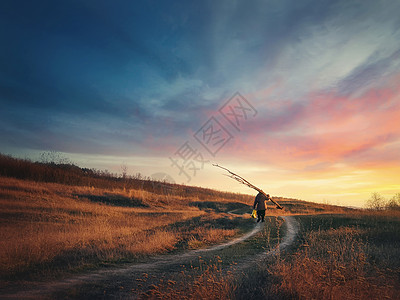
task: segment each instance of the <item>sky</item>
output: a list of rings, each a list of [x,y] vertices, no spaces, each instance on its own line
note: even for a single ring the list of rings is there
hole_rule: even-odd
[[[272,195],[349,206],[363,206],[374,191],[388,198],[400,191],[400,14],[400,1],[306,1],[300,0],[246,1],[0,1],[0,153],[37,160],[44,151],[55,151],[80,166],[108,170],[119,174],[126,165],[128,174],[140,173],[144,176],[162,178],[166,176],[177,183],[251,194],[256,192],[223,175],[224,171],[211,165],[217,163],[237,173]]]

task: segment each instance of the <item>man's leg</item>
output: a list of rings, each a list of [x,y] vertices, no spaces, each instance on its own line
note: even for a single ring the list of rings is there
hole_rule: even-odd
[[[264,222],[265,212],[265,210],[262,210],[260,216],[261,214],[261,218],[262,222]]]
[[[257,217],[257,223],[260,222],[261,217],[261,213],[260,212],[262,211],[258,210],[257,211],[257,215],[258,219]]]

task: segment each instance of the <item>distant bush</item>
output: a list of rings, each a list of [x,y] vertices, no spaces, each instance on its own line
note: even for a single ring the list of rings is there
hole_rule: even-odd
[[[387,202],[386,207],[387,209],[392,210],[400,210],[400,193],[398,193],[395,195]]]

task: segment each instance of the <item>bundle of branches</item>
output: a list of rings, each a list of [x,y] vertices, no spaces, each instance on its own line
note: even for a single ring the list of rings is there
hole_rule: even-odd
[[[242,177],[232,172],[228,169],[221,166],[217,164],[213,164],[213,166],[218,167],[225,170],[230,174],[228,175],[225,174],[225,175],[239,182],[240,183],[245,185],[253,189],[254,189],[260,193],[261,193],[266,197],[268,198],[265,192],[259,188],[255,186],[248,181]],[[269,198],[279,209],[283,209],[283,207],[279,205],[276,201],[271,198]]]

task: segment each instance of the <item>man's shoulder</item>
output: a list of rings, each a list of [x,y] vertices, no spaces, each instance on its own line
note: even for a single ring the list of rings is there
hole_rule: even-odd
[[[261,193],[259,193],[258,195],[257,193],[256,199],[261,199],[259,200],[263,199],[267,199],[266,195],[265,195]]]

